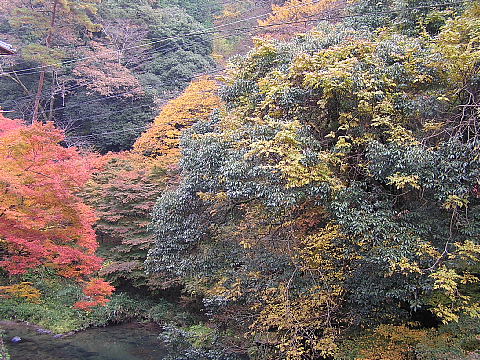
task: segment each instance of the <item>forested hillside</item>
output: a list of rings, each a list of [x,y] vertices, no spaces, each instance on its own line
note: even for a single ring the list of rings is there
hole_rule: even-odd
[[[171,360],[290,360],[353,359],[390,360],[477,359],[480,355],[480,79],[480,2],[445,0],[350,1],[310,0],[217,2],[211,1],[37,0],[33,7],[17,0],[14,7],[0,2],[0,36],[19,49],[17,55],[0,58],[0,104],[14,120],[0,116],[0,286],[0,316],[4,319],[29,321],[59,333],[128,321],[147,321],[163,325],[160,335]]]
[[[3,75],[0,83],[2,107],[14,111],[12,116],[31,120],[35,117],[43,121],[52,121],[67,132],[69,143],[73,145],[92,145],[101,152],[127,150],[153,119],[161,104],[186,86],[197,74],[213,70],[216,65],[211,57],[212,47],[210,35],[204,34],[187,37],[187,34],[202,33],[211,22],[218,5],[213,1],[198,2],[193,0],[177,1],[133,1],[111,0],[69,1],[65,2],[37,1],[33,7],[30,1],[7,1],[1,6],[0,19],[0,33],[19,50],[19,55],[2,64]],[[57,3],[56,11],[50,8]]]

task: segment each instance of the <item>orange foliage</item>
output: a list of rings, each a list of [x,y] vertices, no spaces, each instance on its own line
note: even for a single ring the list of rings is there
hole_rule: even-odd
[[[181,95],[175,99],[171,100],[163,109],[152,125],[136,142],[134,146],[134,151],[154,159],[161,160],[162,165],[166,167],[174,167],[178,160],[180,155],[180,151],[178,147],[180,138],[183,130],[189,127],[199,120],[208,118],[212,111],[220,105],[220,99],[217,94],[218,86],[215,80],[207,77],[203,77],[196,81],[193,81]]]
[[[382,325],[377,328],[370,339],[371,343],[366,346],[361,351],[362,358],[370,360],[408,360],[413,350],[413,346],[417,344],[427,336],[427,330],[417,330],[411,329],[405,326],[400,326]]]
[[[97,234],[102,240],[116,244],[121,243],[130,246],[138,246],[148,249],[153,237],[147,229],[150,222],[150,213],[157,199],[162,194],[164,181],[162,169],[158,169],[149,159],[137,153],[129,152],[121,152],[119,153],[109,153],[99,158],[102,163],[100,172],[94,175],[84,190],[83,196],[87,203],[95,209],[98,219],[95,226]]]
[[[46,124],[36,123],[30,126],[23,125],[21,121],[7,119],[0,114],[0,200],[0,248],[3,256],[0,262],[0,266],[11,275],[22,275],[30,270],[43,267],[53,269],[58,275],[80,281],[99,270],[103,260],[94,254],[98,246],[93,226],[96,219],[93,210],[80,199],[78,193],[89,179],[92,171],[92,159],[80,155],[76,148],[64,148],[60,144],[64,139],[64,134],[51,123]]]
[[[348,354],[353,350],[357,354],[356,359],[375,360],[407,360],[417,358],[415,355],[418,349],[444,349],[447,351],[451,348],[453,335],[450,333],[442,333],[434,329],[418,329],[403,325],[380,325],[380,326],[361,337],[350,340],[345,343],[343,351],[347,350]],[[445,359],[449,358],[446,352],[441,358]]]
[[[100,278],[94,278],[89,281],[84,287],[83,292],[88,300],[79,301],[74,304],[74,307],[79,309],[86,310],[90,309],[96,306],[102,306],[108,303],[110,301],[106,297],[111,295],[115,288],[107,282]]]
[[[167,181],[164,169],[158,168],[154,162],[138,153],[126,152],[110,153],[101,157],[103,164],[101,171],[93,176],[84,191],[83,196],[86,202],[94,208],[99,219],[95,226],[96,231],[100,241],[112,245],[108,254],[109,261],[101,270],[99,274],[108,277],[110,281],[129,280],[137,286],[143,286],[147,281],[144,266],[144,261],[153,240],[153,235],[148,229],[151,222],[151,212],[156,200],[163,192]]]

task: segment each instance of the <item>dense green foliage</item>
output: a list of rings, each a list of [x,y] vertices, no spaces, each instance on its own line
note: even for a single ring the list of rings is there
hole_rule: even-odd
[[[452,14],[452,10],[457,9],[462,7],[461,2],[453,0],[440,1],[430,0],[383,0],[377,1],[369,0],[355,1],[350,8],[350,14],[355,15],[351,19],[347,19],[346,23],[358,29],[366,29],[393,28],[397,31],[409,35],[418,35],[425,32],[431,35],[437,34],[441,27]]]
[[[131,58],[126,60],[135,64],[134,73],[146,89],[151,89],[160,94],[181,90],[191,81],[193,76],[214,66],[213,62],[209,57],[213,46],[209,35],[190,35],[204,32],[206,27],[188,12],[192,7],[191,2],[185,1],[185,6],[189,5],[187,9],[182,6],[175,6],[176,1],[159,1],[158,4],[146,1],[133,3],[114,0],[103,1],[100,10],[106,29],[129,25],[136,31],[144,34],[144,38],[136,39],[134,45],[148,44],[144,48],[127,50],[127,54]],[[211,6],[204,6],[197,16],[206,21],[213,15]],[[214,3],[211,1],[205,1],[206,5]]]
[[[0,360],[10,360],[10,357],[4,344],[3,337],[3,330],[0,330]]]
[[[182,184],[159,199],[154,212],[155,247],[150,251],[148,263],[151,272],[164,274],[193,294],[202,294],[205,305],[218,325],[246,330],[257,345],[257,358],[298,359],[340,356],[346,328],[375,328],[384,324],[405,326],[421,319],[423,326],[456,321],[463,316],[478,318],[480,309],[477,283],[480,225],[478,131],[477,133],[480,53],[478,49],[479,5],[471,5],[462,16],[449,11],[438,31],[430,33],[406,32],[402,26],[375,32],[360,32],[342,25],[321,25],[313,32],[286,43],[261,40],[248,56],[232,61],[223,97],[227,105],[206,122],[197,123],[183,140]],[[410,350],[406,346],[399,352],[409,357]]]
[[[350,359],[393,360],[476,359],[480,353],[480,208],[480,3],[425,0],[359,1],[306,3],[311,11],[332,5],[348,14],[342,21],[318,23],[313,30],[284,41],[269,37],[254,39],[255,46],[247,55],[232,57],[222,78],[223,87],[217,91],[218,80],[207,78],[192,83],[183,94],[165,106],[153,125],[136,141],[133,151],[104,154],[81,197],[97,211],[96,231],[105,260],[100,272],[119,289],[108,304],[85,312],[70,306],[81,298],[79,286],[44,272],[33,271],[15,279],[0,278],[0,317],[26,320],[60,332],[134,319],[164,323],[162,337],[172,360],[291,360]],[[218,6],[211,0],[105,0],[91,8],[84,22],[61,22],[71,30],[56,38],[47,55],[64,60],[54,80],[48,76],[44,89],[43,108],[65,102],[52,119],[73,133],[68,144],[94,145],[100,151],[128,149],[154,116],[157,104],[187,85],[195,74],[212,68],[212,37],[206,34],[190,36],[210,25]],[[7,74],[0,95],[29,117],[36,76]],[[22,44],[38,41],[43,37],[1,16],[0,31]],[[274,8],[279,19],[297,19],[302,10],[296,0]],[[13,69],[47,62],[22,54]],[[81,52],[89,58],[76,64],[67,63]],[[76,88],[64,93],[55,90],[60,82]],[[17,98],[24,82],[30,98]],[[76,41],[64,41],[73,32]],[[298,10],[289,13],[290,3]]]
[[[220,4],[214,1],[208,0],[155,0],[151,1],[145,0],[138,0],[134,2],[126,0],[104,0],[102,3],[102,9],[107,12],[115,13],[115,18],[120,19],[126,17],[141,16],[145,16],[145,13],[169,7],[175,7],[182,10],[197,21],[205,25],[209,25],[212,20],[212,15],[216,13],[220,8]]]

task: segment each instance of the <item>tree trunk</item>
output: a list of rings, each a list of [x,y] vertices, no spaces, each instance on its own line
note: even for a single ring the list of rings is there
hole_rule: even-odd
[[[51,92],[50,105],[48,117],[48,121],[51,122],[53,119],[54,106],[55,98],[56,90],[55,92],[56,86],[56,73],[54,70],[52,73],[52,87]]]
[[[38,121],[38,116],[45,80],[46,71],[42,69],[40,73],[39,81],[34,106],[33,116],[32,120],[32,124]],[[53,8],[51,18],[50,27],[47,35],[46,42],[46,48],[50,48],[57,12],[57,8],[58,6],[59,0],[54,0]]]
[[[41,99],[43,91],[44,84],[45,78],[45,71],[41,71],[40,74],[39,80],[38,87],[35,99],[33,116],[32,120],[32,124],[38,121],[38,115],[40,104]]]

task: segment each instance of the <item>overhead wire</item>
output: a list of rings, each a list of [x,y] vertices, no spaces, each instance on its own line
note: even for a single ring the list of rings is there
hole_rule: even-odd
[[[76,104],[53,109],[54,110],[47,110],[43,112],[45,113],[49,113],[53,111],[53,112],[61,110],[64,110],[76,107],[83,105],[87,105],[93,103],[104,101],[106,99],[117,98],[131,95],[135,95],[135,90],[128,90],[121,93],[114,94],[112,95],[102,96],[101,98],[93,100],[79,104]],[[209,74],[209,73],[204,73],[206,74],[201,74],[197,76],[197,75],[192,78],[193,79],[197,78],[199,76],[203,76]],[[136,72],[135,75],[140,75],[146,72]],[[212,73],[216,73],[220,71],[215,69]],[[94,81],[90,82],[88,83],[93,83]],[[223,69],[219,70],[223,71]]]
[[[152,60],[160,55],[166,54],[170,51],[166,51],[159,54],[159,50],[167,49],[173,45],[171,44],[166,44],[160,48],[150,49],[142,55],[150,56],[140,62],[136,64],[134,68],[128,68],[131,70],[139,67],[145,63]],[[62,90],[66,92],[80,87],[87,86],[90,84],[95,83],[96,80],[92,80],[81,84],[77,84]],[[30,95],[15,98],[14,100],[17,101],[29,99],[33,99],[36,95],[32,94]],[[106,96],[102,98],[108,98],[122,96],[131,93],[131,90],[123,92],[121,94]],[[230,37],[234,35],[228,34],[226,35],[218,35],[213,39],[221,38]],[[135,72],[134,75],[140,75],[146,72]],[[48,110],[43,113],[48,113],[52,111]],[[59,109],[63,109],[67,107],[63,107]],[[0,72],[0,76],[2,75]]]
[[[94,133],[86,135],[80,137],[92,137],[111,134],[116,133],[121,133],[130,132],[136,130],[143,130],[150,126],[150,123],[148,126],[139,128],[133,128],[121,130],[113,132],[101,133]],[[336,16],[336,18],[347,18],[354,17],[363,16],[371,14],[376,14],[374,15],[382,14],[397,13],[400,11],[404,11],[407,9],[401,9],[403,10],[387,11],[371,13],[355,14]],[[447,3],[425,6],[410,8],[407,10],[418,9],[422,9],[436,7],[451,5],[456,5],[463,4],[463,2],[458,2],[454,3]],[[275,25],[279,25],[297,23],[304,23],[305,21],[303,19],[302,21],[284,22],[280,24],[272,24]],[[319,19],[310,19],[306,21],[316,21],[328,20],[332,18],[330,17]]]
[[[283,25],[302,24],[308,22],[320,21],[325,20],[330,20],[331,16],[323,18],[295,20],[295,21],[272,23],[273,24],[255,25],[245,29],[245,27],[222,30],[220,29],[226,27],[239,23],[254,20],[268,15],[272,13],[259,15],[210,28],[204,31],[201,31],[178,35],[156,40],[142,44],[125,48],[126,50],[130,50],[154,45],[165,41],[181,39],[187,37],[204,35],[208,35],[216,32],[242,30],[249,29],[255,30]],[[464,3],[462,2],[454,2],[452,3],[443,3],[412,7],[408,7],[400,9],[376,12],[369,13],[372,15],[375,14],[383,14],[396,13],[405,11],[432,8],[446,6],[459,5]],[[99,54],[73,59],[67,60],[63,62],[58,62],[57,65],[66,65],[74,62],[96,58],[101,54],[114,53],[118,50],[109,50]],[[16,73],[25,75],[25,73],[31,74],[30,70],[46,69],[52,66],[52,64],[17,70],[13,72],[3,72],[0,76]],[[353,17],[358,17],[368,15],[368,13],[358,14],[336,15],[336,19],[341,19]],[[285,10],[292,8],[297,8],[301,6],[305,6],[315,4],[323,0],[318,0],[311,2],[285,8]],[[44,70],[39,70],[32,73],[37,73]]]
[[[422,6],[411,7],[402,9],[367,13],[342,15],[335,15],[335,19],[341,19],[372,15],[390,14],[417,9],[417,10],[437,7],[459,5],[463,4],[463,2],[455,2],[451,3],[441,3]],[[333,16],[331,15],[326,17],[314,18],[283,22],[261,25],[252,26],[247,28],[244,27],[240,28],[229,29],[226,31],[241,31],[252,32],[259,29],[285,25],[298,24],[302,24],[308,22],[315,22],[331,20]],[[179,39],[188,36],[192,36],[210,34],[211,30],[207,32],[202,32],[186,34],[182,36],[174,36],[150,43],[150,44],[157,43],[161,41],[165,41]],[[223,27],[240,22],[248,21],[257,18],[264,16],[265,14],[222,25]],[[96,136],[106,134],[110,134],[111,132],[107,133],[95,133],[81,136],[77,136],[74,138]],[[122,130],[120,132],[126,132],[134,130],[134,128]],[[77,121],[90,118],[86,117],[87,118],[72,119],[72,121]],[[140,46],[126,48],[126,50],[142,47]],[[111,95],[111,97],[123,96],[122,94]],[[94,57],[85,57],[76,60],[82,60]],[[63,107],[55,110],[56,111],[65,109],[67,107]],[[147,127],[143,127],[141,128],[136,128],[136,130],[141,130]],[[108,97],[104,97],[102,98],[95,101],[103,100]],[[167,47],[171,45],[167,44],[160,49]],[[314,3],[311,2],[304,5],[311,5]],[[157,49],[151,49],[153,54]],[[91,103],[96,101],[82,103],[85,104]],[[145,105],[134,107],[135,108],[139,108]],[[230,34],[226,36],[234,36]]]
[[[191,33],[183,34],[179,36],[174,36],[156,40],[147,43],[125,48],[129,50],[154,45],[160,42],[169,40],[173,40],[184,37],[189,36],[205,35],[210,34],[216,32],[216,30],[239,23],[245,22],[257,19],[272,14],[270,13],[263,14],[239,20],[229,23],[223,24],[210,28],[205,31],[195,32]],[[99,54],[78,58],[55,63],[55,65],[60,65],[64,65],[69,64],[73,62],[85,60],[98,57]],[[43,65],[35,67],[28,68],[15,71],[16,74],[23,74],[29,70],[46,69],[55,66],[50,64],[48,65]],[[315,0],[311,2],[293,6],[285,8],[285,10],[314,4],[319,2],[323,0]],[[108,51],[102,52],[102,54],[114,53],[118,50],[106,50]],[[7,75],[14,72],[6,72],[2,74]],[[44,70],[36,71],[33,73],[38,73]]]
[[[118,133],[132,132],[138,130],[145,130],[153,124],[149,123],[141,127],[131,128],[121,130],[111,131],[103,133],[95,133],[84,135],[70,136],[71,139],[87,138]],[[217,69],[217,70],[209,72],[202,73],[195,76],[194,78],[197,78],[221,72],[225,69]],[[129,107],[129,111],[130,110],[141,108],[147,105],[140,105],[133,107]],[[91,118],[89,117],[78,118],[76,119],[71,119],[71,121],[78,121]],[[123,110],[118,110],[107,114],[109,115],[125,111]],[[202,90],[194,92],[196,93],[194,94],[209,93]]]
[[[151,49],[143,55],[151,55],[149,54],[163,55],[169,52],[167,51],[158,54],[158,50],[167,49],[172,44],[166,44],[166,45],[156,49]],[[70,87],[64,89],[62,90],[66,92],[80,87],[87,86],[90,84],[95,83],[96,79],[91,81],[88,81],[80,84],[76,84]],[[34,94],[20,97],[13,99],[16,101],[29,99],[33,99],[36,95]],[[140,66],[148,61],[152,60],[154,57],[150,56],[135,65],[136,68]],[[126,95],[132,91],[130,90],[119,94],[109,96],[105,96],[101,99]],[[140,75],[146,72],[135,72],[135,75]],[[67,107],[63,107],[55,109],[53,110],[63,109]],[[47,113],[51,111],[49,111],[43,111]],[[131,70],[133,69],[128,69]]]
[[[74,123],[83,120],[89,119],[93,117],[94,116],[98,116],[102,115],[102,112],[94,114],[95,113],[85,117],[76,118],[72,119],[69,119],[69,122]],[[210,72],[202,73],[197,75],[192,79],[196,79],[203,76],[210,75],[216,73],[222,72],[224,69],[217,69],[217,70]],[[113,112],[103,113],[109,115],[120,113],[126,111],[123,109],[119,109],[121,110],[111,111]],[[148,106],[145,104],[127,108],[130,110],[138,109],[146,106]],[[91,135],[82,135],[84,137],[89,136]],[[166,99],[166,101],[171,100],[171,97],[170,99]]]
[[[65,91],[69,91],[75,89],[79,87],[82,87],[95,82],[95,80],[93,80],[81,84],[77,84],[62,90]],[[168,48],[172,44],[166,44],[166,45],[156,49],[150,49],[149,52],[153,53],[157,53],[159,49],[160,50]],[[21,100],[29,99],[33,99],[36,95],[34,94],[30,94],[32,95],[22,96],[24,97],[15,98],[16,101]],[[148,59],[144,60],[143,60],[139,63],[136,65],[140,65],[144,63],[149,60]],[[4,74],[10,74],[3,72],[5,73],[0,73],[0,76]],[[158,54],[161,55],[166,53],[168,52],[163,52],[165,53]],[[39,73],[40,71],[36,72],[34,73]],[[148,58],[151,60],[153,58]],[[148,54],[148,52],[144,54]]]

